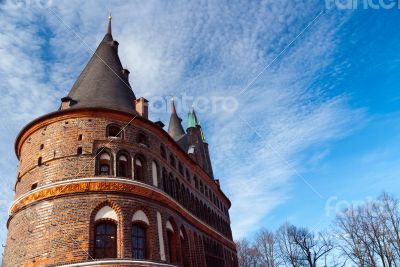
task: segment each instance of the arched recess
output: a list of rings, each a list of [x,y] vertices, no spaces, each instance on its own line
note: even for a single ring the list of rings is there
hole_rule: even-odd
[[[146,214],[141,210],[137,210],[132,217],[131,242],[132,240],[132,258],[137,259],[148,259],[149,257],[150,246],[149,243],[149,231],[150,223],[148,218]]]
[[[183,225],[182,224],[179,235],[180,237],[181,255],[182,263],[183,267],[191,266],[190,265],[190,247],[189,240],[186,229],[185,229]]]
[[[137,137],[137,143],[140,144],[147,146],[149,146],[149,144],[148,137],[143,133],[139,133]]]
[[[169,173],[168,178],[168,183],[170,195],[172,197],[175,199],[176,199],[176,191],[174,179],[172,173]]]
[[[118,258],[119,247],[118,240],[120,240],[120,219],[117,210],[107,203],[103,203],[96,208],[92,213],[91,218],[91,236],[90,240],[92,240],[91,244],[91,248],[92,254],[94,259],[115,258]]]
[[[158,164],[154,161],[152,161],[152,178],[153,184],[156,188],[157,187],[159,186],[158,175],[159,177],[158,172],[159,174],[158,168]]]
[[[138,155],[135,156],[134,161],[134,179],[140,181],[145,182],[146,172],[146,165],[145,159],[143,155],[138,154]]]
[[[165,168],[163,168],[162,171],[162,185],[164,192],[165,192],[169,195],[171,195],[169,188],[168,177],[168,176],[167,172]]]
[[[107,176],[113,175],[113,157],[111,152],[110,149],[106,148],[102,148],[98,149],[95,155],[96,155],[95,173],[96,175]]]
[[[180,249],[178,245],[179,232],[173,219],[171,217],[170,219],[166,221],[165,230],[166,228],[166,234],[167,238],[166,239],[166,245],[169,263],[174,264],[176,264],[180,262],[180,257],[179,259],[180,253]]]
[[[122,127],[117,124],[108,124],[106,128],[106,136],[110,138],[116,138],[123,139],[124,137],[124,129]]]
[[[125,151],[119,151],[116,158],[117,160],[117,166],[116,164],[117,170],[117,176],[121,177],[125,177],[130,178],[131,176],[131,159],[129,153]]]

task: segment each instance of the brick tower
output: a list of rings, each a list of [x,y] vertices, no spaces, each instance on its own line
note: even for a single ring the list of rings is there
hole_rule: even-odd
[[[118,54],[118,42],[112,38],[110,16],[106,33],[94,54],[66,97],[62,97],[59,109],[36,119],[23,128],[16,139],[15,150],[19,161],[18,174],[15,186],[15,199],[9,211],[8,232],[2,267],[31,266],[198,266],[226,267],[237,266],[236,249],[232,239],[229,215],[230,201],[221,190],[218,180],[214,180],[208,146],[194,110],[189,113],[188,127],[185,132],[172,100],[172,112],[168,130],[164,131],[162,122],[153,122],[148,119],[148,101],[143,98],[136,98],[129,83],[129,71],[122,67]]]

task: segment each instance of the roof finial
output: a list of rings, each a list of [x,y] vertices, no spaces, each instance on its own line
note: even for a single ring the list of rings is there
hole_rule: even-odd
[[[174,96],[172,96],[171,103],[171,112],[174,114],[176,114],[176,110],[174,102]]]
[[[111,34],[111,22],[112,20],[111,11],[108,17],[108,24],[106,34]]]

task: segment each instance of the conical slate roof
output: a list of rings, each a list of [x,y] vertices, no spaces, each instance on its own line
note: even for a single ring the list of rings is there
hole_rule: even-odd
[[[134,113],[134,104],[135,96],[130,86],[128,77],[129,71],[123,69],[118,54],[118,42],[114,41],[111,32],[111,18],[110,16],[106,34],[93,55],[68,94],[68,98],[72,100],[70,108],[104,108],[127,112]]]
[[[181,124],[181,118],[179,118],[176,112],[175,103],[174,105],[174,100],[172,97],[171,110],[171,115],[169,123],[168,132],[171,137],[176,141],[180,139],[184,134],[185,136],[185,132]]]

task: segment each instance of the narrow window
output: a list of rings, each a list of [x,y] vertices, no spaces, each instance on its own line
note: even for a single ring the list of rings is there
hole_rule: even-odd
[[[80,142],[82,139],[82,134],[79,134],[78,139]]]
[[[78,147],[77,151],[77,155],[82,155],[82,147]]]
[[[148,146],[148,140],[147,138],[144,134],[140,133],[137,138],[137,143],[142,144]]]
[[[198,189],[199,189],[199,187],[198,180],[196,176],[194,176],[195,188]]]
[[[38,166],[41,166],[42,164],[42,157],[39,157],[38,160]]]
[[[174,232],[169,229],[167,229],[167,240],[168,248],[170,263],[175,263],[176,261],[176,254],[175,250],[176,244],[175,239]]]
[[[40,150],[42,150],[44,148],[44,144],[41,144],[40,146]]]
[[[135,180],[144,181],[144,168],[142,160],[140,158],[136,158],[135,161],[135,169],[134,167],[135,175]]]
[[[170,163],[173,168],[176,168],[176,165],[174,156],[171,154],[170,157]]]
[[[189,182],[191,182],[190,174],[187,168],[186,171],[186,177]]]
[[[123,136],[123,129],[122,131],[121,127],[115,125],[112,125],[108,126],[107,132],[107,136],[109,137],[116,138],[122,138]]]
[[[117,176],[124,177],[128,177],[128,160],[126,156],[124,155],[120,155],[118,158],[118,163]]]
[[[112,258],[117,258],[117,238],[116,234],[117,226],[113,223],[106,223],[100,223],[96,225],[95,230],[95,252],[94,250],[95,259]]]
[[[183,167],[180,161],[178,164],[178,168],[181,175],[183,176],[184,174],[183,169]]]
[[[101,154],[99,158],[99,174],[102,175],[110,175],[111,163],[111,158],[109,154],[105,152]]]
[[[145,228],[138,224],[133,224],[132,229],[132,257],[135,259],[145,259],[146,257],[146,233]]]
[[[166,159],[166,153],[165,149],[161,144],[160,149],[160,153],[163,158]]]

